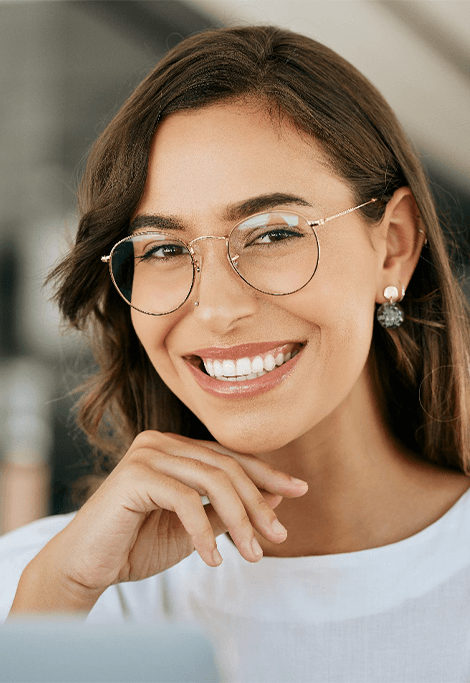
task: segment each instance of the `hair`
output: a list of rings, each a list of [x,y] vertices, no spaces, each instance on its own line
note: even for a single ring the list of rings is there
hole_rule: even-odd
[[[150,362],[131,325],[130,308],[116,292],[106,267],[100,268],[100,257],[108,253],[116,242],[128,234],[129,221],[141,198],[146,180],[150,145],[160,121],[173,113],[240,98],[255,98],[271,113],[289,117],[299,129],[316,138],[335,172],[348,183],[358,205],[374,197],[382,200],[360,210],[367,223],[381,221],[386,204],[397,188],[408,186],[414,195],[427,239],[405,298],[406,323],[393,331],[375,325],[371,351],[376,380],[390,427],[403,444],[430,462],[469,473],[469,435],[467,409],[469,398],[469,319],[467,303],[451,267],[443,233],[423,168],[388,104],[362,74],[332,50],[307,37],[271,26],[251,26],[208,30],[185,39],[172,49],[140,84],[100,136],[91,151],[79,191],[80,222],[74,247],[48,277],[56,282],[56,299],[66,322],[88,334],[98,369],[82,386],[76,419],[97,452],[111,457],[108,470],[125,451],[138,433],[146,429],[169,431],[196,438],[212,438],[204,426],[164,384]]]

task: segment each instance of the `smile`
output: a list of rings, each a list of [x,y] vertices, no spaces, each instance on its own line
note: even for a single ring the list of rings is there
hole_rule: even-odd
[[[222,349],[218,348],[203,349],[193,355],[184,357],[189,369],[199,385],[205,390],[214,395],[230,398],[252,397],[265,392],[276,386],[286,378],[292,371],[297,363],[306,342],[273,342],[275,343],[251,344]]]
[[[242,381],[255,379],[273,371],[277,367],[281,366],[299,353],[300,345],[292,343],[275,349],[267,353],[254,356],[250,358],[246,356],[241,358],[233,359],[222,359],[202,358],[204,368],[208,375],[222,381]]]

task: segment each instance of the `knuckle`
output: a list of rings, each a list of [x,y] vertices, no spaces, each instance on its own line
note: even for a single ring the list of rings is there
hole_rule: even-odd
[[[205,541],[207,545],[209,545],[214,548],[216,544],[214,535],[213,530],[208,519],[204,515],[205,519],[201,519],[197,529],[195,529],[192,535],[199,541]]]
[[[194,510],[195,507],[201,508],[202,506],[201,497],[197,491],[175,480],[174,486],[178,497],[178,506],[181,511],[190,508]]]
[[[258,457],[252,454],[248,453],[244,453],[239,455],[244,462],[249,463],[266,465],[266,463]]]
[[[243,533],[252,533],[252,525],[248,516],[245,510],[239,512],[238,517],[236,524],[238,529]]]
[[[149,436],[147,431],[143,431],[138,434],[135,438],[133,442],[133,446],[137,448],[140,448],[147,444],[149,440]]]
[[[135,438],[133,442],[133,447],[136,449],[154,447],[159,444],[164,436],[162,433],[155,430],[144,430],[138,434]]]
[[[269,518],[273,521],[276,516],[272,509],[268,505],[264,499],[261,495],[255,497],[255,499],[252,506],[255,512],[263,513],[264,514],[268,513]]]
[[[216,468],[212,467],[206,471],[207,473],[213,484],[213,485],[225,488],[230,487],[231,489],[231,484],[230,479],[226,472],[221,469]]]
[[[132,467],[132,468],[148,470],[151,466],[153,459],[149,457],[149,447],[141,446],[129,454],[126,465],[127,468]]]
[[[236,460],[230,456],[222,455],[222,460],[223,466],[225,470],[236,476],[245,475],[245,471],[244,471],[242,466]]]

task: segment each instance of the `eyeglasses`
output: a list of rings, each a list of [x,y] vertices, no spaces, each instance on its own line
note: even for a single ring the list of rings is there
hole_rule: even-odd
[[[225,240],[228,260],[233,270],[252,288],[265,294],[276,296],[288,295],[298,291],[307,285],[313,277],[318,267],[320,248],[315,228],[378,200],[374,198],[367,202],[322,219],[309,221],[297,213],[286,211],[276,211],[255,214],[236,224],[227,236],[202,236],[186,242],[166,232],[137,232],[117,242],[108,256],[103,256],[101,260],[108,263],[112,280],[120,296],[133,308],[145,314],[156,316],[168,314],[180,308],[190,296],[200,265],[193,245],[205,239]]]

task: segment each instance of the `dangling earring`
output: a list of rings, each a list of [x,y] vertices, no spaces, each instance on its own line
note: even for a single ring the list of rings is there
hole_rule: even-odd
[[[399,328],[404,320],[404,312],[401,306],[397,302],[399,294],[397,287],[393,286],[387,286],[384,290],[384,297],[390,301],[381,305],[377,311],[377,320],[384,328],[391,329]],[[401,299],[403,299],[405,292],[405,288],[402,286],[402,295]]]

